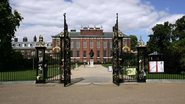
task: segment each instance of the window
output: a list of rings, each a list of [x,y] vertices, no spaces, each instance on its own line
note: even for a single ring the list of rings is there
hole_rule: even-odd
[[[58,42],[56,43],[60,43],[60,40],[59,39],[55,40]]]
[[[30,48],[31,47],[34,45],[30,44]]]
[[[98,58],[97,61],[97,63],[100,63],[100,58]]]
[[[106,63],[106,59],[102,59],[104,60],[104,63]]]
[[[110,42],[110,48],[112,48],[112,42]]]
[[[73,48],[76,48],[76,41],[73,40]]]
[[[56,46],[60,46],[60,40],[58,38],[56,41]]]
[[[83,51],[83,57],[86,57],[86,51]]]
[[[80,57],[80,54],[79,53],[81,52],[77,51],[77,57]]]
[[[93,41],[90,41],[90,48],[93,48]]]
[[[100,41],[97,41],[97,48],[100,48]]]
[[[71,48],[74,48],[74,44],[73,43],[75,42],[71,41]]]
[[[86,41],[83,41],[83,48],[87,48]]]
[[[107,48],[107,41],[104,41],[104,48]]]
[[[80,47],[80,42],[78,41],[76,41],[76,48],[79,49]]]
[[[104,57],[108,56],[106,54],[106,50],[104,50]]]
[[[73,51],[71,51],[71,57],[73,57]]]
[[[98,49],[97,53],[97,57],[100,57],[100,51]]]

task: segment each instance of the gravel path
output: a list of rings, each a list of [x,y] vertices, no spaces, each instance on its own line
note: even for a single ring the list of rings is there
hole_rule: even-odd
[[[105,84],[111,84],[112,82],[112,72],[109,72],[107,68],[106,68],[101,65],[94,65],[94,67],[90,67],[87,65],[84,67],[82,64],[80,67],[74,70],[72,70],[72,82],[73,80],[75,84],[75,82],[75,81],[79,83],[76,83],[77,84],[87,84],[91,83],[98,84],[98,83]]]
[[[184,104],[185,100],[185,83],[135,83],[137,82],[131,83],[122,83],[119,87],[113,84],[112,83],[112,72],[108,72],[106,68],[105,68],[100,65],[97,65],[91,68],[80,66],[78,69],[72,70],[72,79],[73,85],[67,87],[63,87],[63,84],[55,83],[40,84],[30,83],[24,83],[0,84],[0,104]]]
[[[136,83],[134,84],[121,84],[119,87],[112,84],[100,85],[96,84],[82,85],[74,85],[67,87],[63,87],[63,84],[38,84],[40,85],[32,84],[18,84],[4,85],[0,85],[0,104],[114,104],[168,104],[184,104],[185,98],[185,83],[179,84],[170,83],[166,84],[160,83],[155,84],[147,83]]]

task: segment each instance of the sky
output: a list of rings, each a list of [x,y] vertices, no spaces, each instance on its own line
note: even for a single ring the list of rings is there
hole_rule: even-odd
[[[52,41],[51,37],[63,31],[63,14],[66,13],[69,32],[72,28],[78,30],[79,32],[81,27],[89,26],[90,27],[102,27],[105,32],[111,32],[114,25],[116,21],[116,13],[120,14],[119,15],[119,28],[124,34],[129,35],[135,35],[139,38],[142,37],[145,42],[149,41],[148,35],[152,33],[151,28],[157,24],[164,23],[162,22],[168,21],[171,23],[175,23],[175,21],[185,15],[185,6],[182,4],[185,4],[185,0],[9,0],[11,5],[13,9],[18,11],[24,19],[21,22],[21,24],[14,35],[19,38],[19,41],[22,41],[22,38],[26,36],[28,37],[29,41],[33,41],[33,36],[37,36],[41,35],[44,37],[44,41],[50,42]]]

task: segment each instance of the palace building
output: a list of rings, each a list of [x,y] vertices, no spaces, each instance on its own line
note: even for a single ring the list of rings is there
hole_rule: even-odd
[[[93,50],[94,54],[94,62],[99,63],[111,62],[112,56],[111,57],[112,49],[112,44],[113,32],[104,32],[102,28],[96,27],[84,27],[80,29],[80,32],[75,31],[77,30],[72,30],[69,32],[69,36],[71,39],[71,59],[72,61],[85,62],[89,62],[90,60],[90,56],[89,54],[91,49]],[[35,53],[35,47],[37,42],[37,38],[38,37],[34,36],[32,41],[28,41],[27,37],[23,37],[22,41],[18,41],[18,38],[14,38],[14,39],[12,42],[12,46],[15,51],[21,52],[24,57],[25,58],[30,59],[34,57]],[[62,32],[54,36],[52,36],[52,42],[45,42],[46,52],[47,53],[53,55],[51,54],[59,53],[60,51],[60,36],[64,33]],[[123,40],[123,45],[122,49],[127,49],[127,51],[130,51],[131,44],[130,42],[130,38],[121,32],[119,33],[124,37]]]
[[[28,38],[27,37],[23,37],[23,40],[22,41],[18,41],[18,38],[14,38],[14,40],[12,42],[12,47],[15,51],[20,52],[22,53],[20,54],[22,54],[24,58],[30,59],[34,57],[35,55],[35,47],[37,42],[37,38],[35,35],[33,38],[33,41],[28,41]],[[47,42],[45,43],[46,49],[46,53],[51,53],[52,51],[52,46],[51,42]]]
[[[113,32],[104,32],[102,28],[92,27],[84,27],[80,29],[80,32],[75,31],[77,30],[72,30],[69,32],[69,36],[71,39],[71,61],[76,60],[80,62],[88,62],[90,61],[90,57],[89,53],[91,49],[93,50],[94,54],[94,62],[99,63],[111,62],[112,56],[111,57],[112,49],[112,44]],[[54,36],[52,36],[52,53],[59,53],[60,51],[60,36],[64,33],[62,32]],[[130,50],[130,38],[121,32],[119,33],[124,37],[123,40],[123,48],[127,48],[127,50]]]

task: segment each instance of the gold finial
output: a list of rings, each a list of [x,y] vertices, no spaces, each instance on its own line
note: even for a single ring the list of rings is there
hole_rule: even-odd
[[[39,39],[40,40],[36,43],[36,47],[45,47],[45,44],[43,40],[43,38],[40,34]]]
[[[141,47],[145,46],[145,44],[143,40],[142,41],[142,36],[140,36],[140,40],[139,41],[138,46]]]

